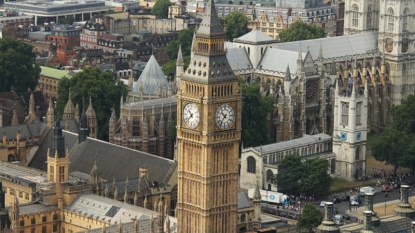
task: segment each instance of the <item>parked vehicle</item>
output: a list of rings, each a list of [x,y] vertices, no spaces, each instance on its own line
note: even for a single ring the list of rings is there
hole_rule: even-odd
[[[361,201],[359,197],[357,196],[351,196],[350,199],[350,204],[353,205],[360,205],[361,203]]]
[[[382,192],[389,192],[393,190],[392,187],[385,185],[383,185],[382,188]]]
[[[348,195],[346,195],[342,197],[342,201],[350,201],[350,196]]]
[[[326,201],[321,201],[320,206],[320,207],[324,207],[326,205]]]
[[[361,187],[359,191],[359,195],[362,196],[363,196],[367,193],[372,193],[374,196],[375,192],[375,191],[373,187],[368,186],[366,187]]]
[[[337,214],[333,216],[333,220],[335,223],[335,224],[339,226],[344,224],[344,222],[343,215]]]
[[[336,196],[333,197],[333,202],[334,204],[339,203],[343,200]]]

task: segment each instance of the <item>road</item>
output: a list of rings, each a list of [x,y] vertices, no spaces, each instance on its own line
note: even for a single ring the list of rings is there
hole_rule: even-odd
[[[373,199],[373,203],[375,204],[379,203],[383,203],[387,201],[397,200],[399,197],[399,191],[398,189],[394,189],[390,192],[388,193],[388,197],[384,197],[386,196],[381,192],[381,187],[374,187],[375,189],[375,194]],[[345,214],[346,210],[348,210],[349,206],[349,202],[347,201],[342,201],[342,202],[334,204],[333,206],[337,209],[340,214]],[[410,198],[415,195],[415,189],[412,185],[409,189],[409,194]],[[361,196],[361,203],[360,207],[365,206],[365,198]],[[327,197],[327,201],[331,201],[332,200],[334,195],[331,195]],[[354,196],[358,194],[355,190],[353,194],[347,193],[347,195]],[[324,207],[320,207],[320,203],[315,203],[322,211]],[[340,194],[334,194],[340,197],[344,196],[344,193]],[[350,221],[355,221],[357,220],[352,217]]]

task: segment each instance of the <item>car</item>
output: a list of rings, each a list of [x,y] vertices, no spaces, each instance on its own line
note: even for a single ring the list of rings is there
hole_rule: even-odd
[[[368,186],[366,187],[361,187],[359,191],[359,195],[361,196],[365,196],[367,194],[365,193],[370,193],[374,195],[375,193],[375,191],[373,187]]]
[[[345,220],[350,220],[350,216],[346,214],[340,214],[338,215],[342,215],[344,221]]]
[[[338,214],[335,214],[333,217],[333,222],[334,220],[335,224],[339,226],[344,224],[344,220],[342,215]]]
[[[350,196],[348,195],[346,195],[342,197],[342,201],[350,201]]]
[[[334,196],[333,201],[334,204],[339,203],[342,201],[339,197],[335,197]]]
[[[382,192],[391,192],[393,190],[392,187],[385,185],[383,185],[382,188]]]
[[[326,201],[321,201],[320,206],[320,207],[324,207],[326,205]]]
[[[350,199],[350,204],[353,205],[360,205],[361,203],[361,201],[359,197],[357,196],[351,196]],[[355,204],[356,203],[358,204]]]

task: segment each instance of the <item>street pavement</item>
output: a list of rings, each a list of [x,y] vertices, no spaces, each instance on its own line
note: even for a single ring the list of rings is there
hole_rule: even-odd
[[[361,201],[361,205],[357,208],[353,208],[349,211],[349,201],[344,201],[340,202],[333,205],[337,210],[339,214],[345,214],[350,216],[351,218],[350,220],[346,220],[346,223],[353,222],[357,221],[357,218],[360,217],[360,213],[365,209],[365,197],[360,197]],[[399,202],[399,189],[394,189],[388,193],[388,197],[385,197],[384,193],[381,192],[381,187],[372,186],[375,190],[375,194],[373,200],[374,206],[378,206],[384,204],[386,201],[386,205],[393,203]],[[343,197],[346,193],[336,193],[338,194],[331,195],[326,197],[326,201],[332,201],[334,196]],[[410,199],[415,198],[415,191],[414,187],[410,186],[409,195]],[[347,195],[352,196],[357,196],[358,192],[356,191],[351,192],[347,192]],[[320,202],[314,202],[315,206],[316,204],[322,211],[325,207],[320,207]]]

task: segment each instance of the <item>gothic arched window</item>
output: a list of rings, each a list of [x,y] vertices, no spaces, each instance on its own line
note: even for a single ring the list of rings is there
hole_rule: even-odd
[[[357,5],[353,5],[352,8],[352,26],[354,27],[358,27],[359,14],[358,10],[359,10]]]
[[[367,21],[366,25],[367,23],[366,27],[368,28],[372,27],[373,22],[373,18],[372,13],[373,15],[372,9],[372,5],[369,5],[367,11]]]
[[[403,31],[407,31],[408,29],[408,19],[409,11],[407,7],[404,11],[403,18]]]
[[[394,27],[394,12],[392,8],[389,8],[387,14],[387,27],[388,31],[393,31]]]
[[[355,160],[360,160],[360,147],[357,147],[355,151]]]
[[[245,222],[246,220],[246,216],[247,215],[243,214],[241,216],[241,222]]]
[[[139,119],[138,117],[134,117],[133,120],[132,130],[133,136],[140,136],[140,124]]]
[[[332,159],[331,162],[331,174],[335,174],[335,159]]]
[[[266,178],[267,182],[269,182],[273,180],[273,178],[274,174],[273,174],[272,170],[268,169],[266,172]]]
[[[255,173],[256,171],[256,160],[251,156],[250,155],[247,159],[247,172],[250,173]]]

